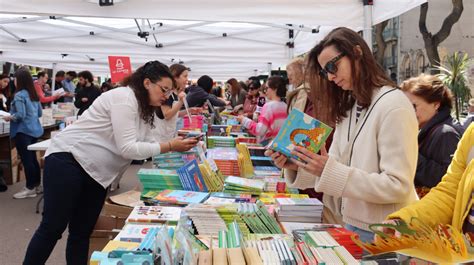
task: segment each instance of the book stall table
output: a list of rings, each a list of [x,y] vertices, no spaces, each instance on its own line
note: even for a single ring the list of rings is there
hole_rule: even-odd
[[[240,126],[225,124],[206,124],[206,117],[188,119],[185,128],[178,133],[186,137],[187,129],[193,136],[203,132],[207,135],[197,147],[187,152],[160,154],[153,158],[154,169],[140,169],[137,174],[144,188],[141,192],[133,191],[134,202],[128,200],[129,209],[120,226],[114,223],[115,233],[103,248],[91,249],[90,264],[100,265],[109,264],[239,264],[263,265],[272,264],[364,264],[393,263],[427,264],[417,260],[411,260],[399,254],[389,254],[363,258],[364,253],[360,243],[353,240],[358,235],[337,224],[323,224],[323,205],[321,201],[287,187],[281,173],[263,153],[266,148],[257,143],[255,138],[247,136]],[[330,128],[319,122],[312,122],[310,126],[305,128],[303,133],[295,136],[290,130],[282,130],[273,143],[275,148],[285,152],[288,141],[310,146],[316,153],[321,145],[316,139],[325,139],[330,132]],[[105,208],[110,210],[111,204],[106,203]],[[293,113],[294,117],[303,114]]]
[[[3,170],[5,180],[8,185],[11,185],[21,180],[21,173],[18,169],[19,162],[19,158],[16,150],[14,142],[10,138],[10,133],[4,133],[0,135],[0,166]],[[51,124],[43,125],[44,133],[38,141],[51,138],[51,132],[56,130],[59,128],[59,124]]]

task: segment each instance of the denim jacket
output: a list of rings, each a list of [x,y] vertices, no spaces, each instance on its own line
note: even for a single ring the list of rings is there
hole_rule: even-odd
[[[42,111],[41,104],[37,101],[31,101],[27,90],[23,89],[15,94],[14,98],[11,104],[11,108],[10,113],[12,114],[12,118],[10,126],[10,138],[14,138],[17,133],[22,133],[36,138],[40,137],[43,133],[43,129],[38,118],[42,116]]]

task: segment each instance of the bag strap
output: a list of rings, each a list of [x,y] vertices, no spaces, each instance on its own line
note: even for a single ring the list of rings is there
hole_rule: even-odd
[[[377,103],[387,94],[397,90],[397,88],[394,88],[390,90],[385,92],[378,97],[369,108],[364,117],[362,122],[358,122],[356,127],[354,131],[350,133],[350,128],[352,121],[352,108],[351,110],[349,126],[349,130],[350,134],[349,140],[343,153],[342,154],[343,156],[340,162],[346,164],[344,165],[350,166],[352,158],[354,146],[355,142],[360,134],[369,117]]]

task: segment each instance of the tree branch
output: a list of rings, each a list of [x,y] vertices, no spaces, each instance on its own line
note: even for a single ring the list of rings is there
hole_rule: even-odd
[[[423,39],[426,39],[431,37],[431,33],[428,30],[426,26],[426,20],[428,9],[428,2],[424,3],[420,6],[420,7],[419,30],[423,37]]]
[[[443,22],[442,26],[438,33],[437,33],[433,36],[433,40],[436,45],[444,41],[450,34],[452,27],[460,18],[463,11],[463,0],[452,0],[453,8],[451,12],[445,19]]]

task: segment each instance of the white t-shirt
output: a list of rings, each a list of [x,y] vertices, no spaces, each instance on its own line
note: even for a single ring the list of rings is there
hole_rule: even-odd
[[[160,145],[155,141],[151,127],[140,116],[138,102],[132,89],[128,87],[120,87],[103,94],[95,100],[91,107],[83,113],[79,120],[54,137],[45,155],[60,152],[70,152],[89,175],[106,189],[118,175],[129,166],[132,160],[139,160],[154,156],[160,153]]]

